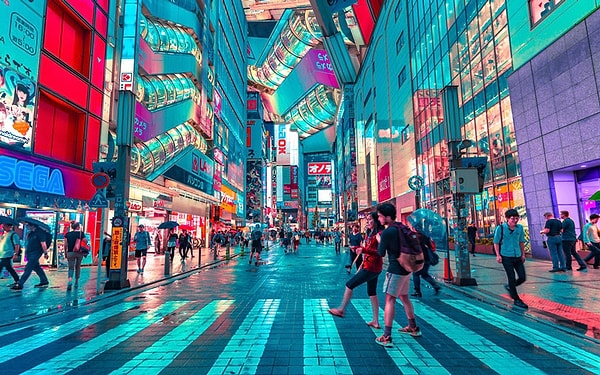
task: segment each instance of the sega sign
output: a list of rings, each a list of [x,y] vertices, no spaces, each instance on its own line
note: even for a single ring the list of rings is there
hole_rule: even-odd
[[[65,196],[64,178],[61,170],[19,159],[7,156],[0,156],[0,186],[5,187],[9,187],[13,185],[19,189],[52,194],[61,196]]]

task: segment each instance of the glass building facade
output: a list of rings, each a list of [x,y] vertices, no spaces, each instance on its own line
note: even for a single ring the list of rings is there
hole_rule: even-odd
[[[448,158],[448,145],[449,133],[443,119],[441,91],[445,86],[458,86],[460,111],[463,121],[460,137],[474,141],[475,145],[466,151],[489,158],[483,193],[472,196],[470,218],[480,229],[479,236],[490,236],[507,208],[516,208],[525,217],[525,208],[507,78],[512,73],[512,63],[508,25],[508,17],[505,1],[466,1],[462,0],[446,1],[420,1],[409,1],[407,7],[408,41],[411,52],[411,78],[413,87],[414,119],[418,173],[425,179],[425,186],[422,192],[422,205],[435,211],[446,217],[452,217],[452,199]]]

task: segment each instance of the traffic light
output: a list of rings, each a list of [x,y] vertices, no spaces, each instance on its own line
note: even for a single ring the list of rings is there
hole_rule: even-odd
[[[115,197],[117,176],[117,162],[95,162],[92,164],[93,172],[96,173],[106,173],[109,177],[110,181],[108,186],[105,189],[105,195],[107,199],[111,199]]]

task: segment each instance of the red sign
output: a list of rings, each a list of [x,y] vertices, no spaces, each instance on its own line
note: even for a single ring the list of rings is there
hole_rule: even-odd
[[[327,175],[331,174],[332,171],[331,162],[311,162],[309,163],[308,164],[308,175]]]
[[[101,172],[94,174],[91,179],[92,183],[93,186],[97,189],[101,189],[105,188],[109,185],[110,181],[110,177],[105,173]]]
[[[383,166],[379,169],[378,174],[378,202],[384,202],[391,198],[391,182],[390,173],[389,162]]]

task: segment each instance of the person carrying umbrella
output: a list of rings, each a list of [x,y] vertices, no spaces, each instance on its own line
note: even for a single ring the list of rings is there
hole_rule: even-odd
[[[48,251],[46,242],[48,235],[40,228],[46,228],[51,229],[47,225],[37,220],[26,217],[20,220],[26,223],[26,228],[29,230],[26,238],[26,250],[25,254],[28,260],[23,274],[19,281],[11,288],[14,290],[22,290],[25,283],[34,270],[40,279],[40,283],[35,285],[35,287],[47,287],[49,283],[48,279],[40,264],[39,259],[42,255],[48,260]]]
[[[18,224],[13,219],[2,216],[0,219],[4,232],[0,237],[0,273],[4,269],[6,269],[14,279],[14,284],[10,285],[11,287],[17,284],[19,280],[19,276],[18,275],[12,266],[12,260],[14,260],[20,252],[20,239],[18,234],[13,229],[15,224]]]

